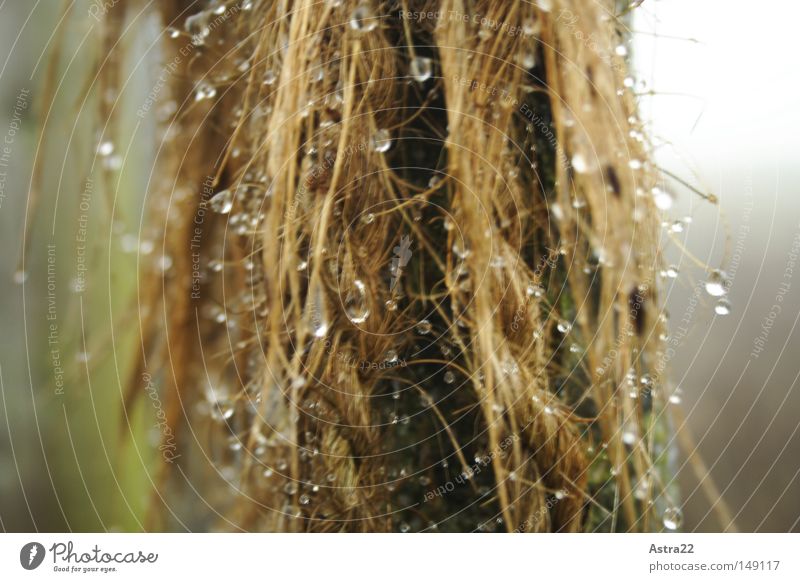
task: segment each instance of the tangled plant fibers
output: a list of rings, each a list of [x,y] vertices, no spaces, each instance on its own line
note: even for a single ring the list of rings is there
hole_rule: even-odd
[[[153,29],[161,73],[138,116],[157,120],[156,159],[141,237],[159,251],[141,258],[137,299],[141,315],[127,407],[135,407],[143,373],[151,373],[164,405],[164,420],[181,455],[163,464],[150,527],[173,529],[177,519],[193,528],[272,531],[637,531],[680,526],[674,493],[666,486],[669,426],[662,387],[664,323],[658,293],[659,182],[626,71],[624,9],[607,0],[230,0],[171,0],[156,3],[126,2],[99,14],[107,57],[100,65],[101,91],[120,90],[130,31]],[[100,99],[105,139],[113,140],[114,120],[133,113]]]

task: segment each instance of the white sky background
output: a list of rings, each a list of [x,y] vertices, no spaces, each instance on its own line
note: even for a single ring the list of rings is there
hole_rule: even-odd
[[[800,404],[800,362],[800,267],[795,267],[788,280],[785,275],[793,242],[800,236],[800,10],[798,0],[647,0],[636,10],[634,52],[638,80],[644,80],[657,95],[641,98],[641,109],[656,144],[669,141],[676,147],[658,146],[657,162],[719,198],[719,207],[711,206],[684,188],[677,188],[678,200],[668,216],[670,220],[689,215],[694,219],[678,237],[703,263],[731,270],[731,258],[738,264],[729,294],[733,309],[729,316],[714,316],[714,299],[704,295],[692,317],[691,333],[670,362],[674,384],[683,390],[683,409],[700,451],[742,531],[783,531],[795,527],[800,508],[800,435],[797,421]],[[708,275],[672,245],[664,254],[681,269],[667,297],[672,329],[689,312],[689,299],[696,285]],[[720,529],[686,469],[680,476],[688,531]],[[750,354],[763,322],[777,302],[781,283],[792,287],[781,303],[782,310],[772,325],[764,352],[756,359]]]
[[[795,0],[646,0],[636,12],[635,29],[683,38],[695,38],[698,43],[637,34],[635,46],[637,67],[645,73],[649,88],[668,93],[686,93],[688,97],[665,95],[645,101],[655,131],[683,146],[702,163],[736,162],[744,159],[774,164],[800,160],[800,81],[798,57],[800,53],[800,4]],[[702,112],[696,127],[690,134],[693,125]]]

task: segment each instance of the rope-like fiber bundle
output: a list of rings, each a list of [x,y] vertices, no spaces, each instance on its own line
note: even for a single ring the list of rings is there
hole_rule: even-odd
[[[624,28],[610,2],[505,0],[401,2],[286,0],[203,4],[175,0],[159,3],[164,59],[185,50],[158,101],[164,136],[157,159],[159,182],[148,195],[149,232],[172,260],[168,270],[147,266],[140,301],[150,307],[142,329],[148,368],[159,369],[168,415],[186,454],[164,470],[165,502],[155,514],[194,513],[198,525],[213,517],[221,528],[273,531],[563,531],[653,528],[653,511],[665,503],[657,467],[663,464],[664,405],[658,386],[661,321],[657,291],[659,217],[651,194],[656,183],[621,53]],[[145,366],[133,370],[134,387]]]

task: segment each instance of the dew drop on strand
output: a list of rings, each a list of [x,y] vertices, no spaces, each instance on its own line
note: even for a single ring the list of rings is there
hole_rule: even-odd
[[[371,141],[373,150],[379,153],[383,153],[387,151],[391,148],[392,142],[391,136],[388,130],[384,129],[379,129],[372,137]]]
[[[371,9],[365,2],[356,7],[351,14],[349,23],[351,29],[359,33],[365,33],[373,31],[378,26],[378,20]]]
[[[107,140],[102,142],[98,146],[97,153],[102,156],[109,156],[114,150],[114,146],[113,142]]]
[[[665,510],[663,516],[663,524],[668,530],[675,531],[681,527],[683,517],[681,509],[676,507],[670,507]]]
[[[669,192],[657,187],[654,187],[651,192],[654,202],[657,208],[661,210],[668,210],[672,207],[674,200],[672,196]]]
[[[431,78],[433,71],[433,62],[431,58],[417,56],[410,62],[410,71],[411,75],[417,82],[422,83]]]
[[[209,204],[212,210],[220,214],[229,214],[233,207],[233,194],[231,190],[226,189],[219,192],[210,199]]]
[[[432,324],[428,320],[424,319],[417,323],[416,329],[418,333],[422,335],[426,335],[430,333],[432,329]]]
[[[726,274],[720,270],[713,270],[710,274],[708,279],[705,284],[705,289],[708,294],[714,297],[721,297],[727,294],[727,284],[728,282]]]
[[[277,78],[275,72],[271,70],[267,70],[263,78],[263,85],[270,86],[274,84]]]
[[[575,153],[572,157],[571,162],[573,170],[577,173],[582,174],[587,173],[589,169],[589,166],[585,156],[580,153]]]
[[[731,303],[727,299],[721,298],[716,304],[714,309],[716,314],[722,316],[729,315],[731,312]]]
[[[355,324],[360,324],[367,320],[370,313],[368,306],[367,299],[366,288],[363,282],[359,280],[354,280],[353,287],[348,293],[345,299],[345,311],[349,320]]]

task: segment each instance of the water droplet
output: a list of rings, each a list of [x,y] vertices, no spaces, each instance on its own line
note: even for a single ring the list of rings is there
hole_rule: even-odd
[[[218,422],[223,422],[232,418],[235,412],[234,406],[228,400],[217,400],[213,405],[211,417]]]
[[[631,446],[635,444],[638,438],[636,432],[632,430],[623,432],[621,437],[624,444]]]
[[[186,18],[184,25],[185,30],[192,38],[192,43],[197,46],[203,45],[210,32],[208,24],[210,13],[207,11],[201,11]]]
[[[402,522],[399,526],[399,531],[402,533],[406,533],[410,531],[411,530],[411,526],[407,523],[406,522]]]
[[[199,82],[195,89],[195,101],[201,101],[207,99],[211,99],[216,96],[217,92],[216,88],[207,82],[203,81]]]
[[[581,153],[575,153],[572,157],[571,161],[572,167],[576,173],[583,174],[589,172],[589,165],[585,156]]]
[[[366,288],[363,282],[359,280],[355,280],[353,284],[354,288],[349,291],[344,301],[345,309],[348,318],[352,323],[357,324],[363,323],[368,317],[370,313],[367,301]]]
[[[684,232],[684,223],[680,220],[675,220],[670,226],[670,231],[674,233],[680,233]]]
[[[271,70],[266,70],[263,80],[263,84],[267,86],[273,85],[277,79],[277,76],[275,72]]]
[[[655,205],[661,210],[669,210],[672,206],[674,201],[673,197],[669,192],[657,187],[654,187],[651,192]]]
[[[379,153],[383,153],[387,151],[391,148],[392,142],[391,136],[388,130],[384,129],[379,129],[372,137],[371,141],[373,150]]]
[[[532,36],[537,35],[540,31],[540,21],[536,20],[532,18],[528,18],[523,22],[522,27],[523,34],[526,36]]]
[[[663,516],[663,525],[669,530],[675,531],[681,527],[683,517],[681,509],[676,507],[670,507],[665,510]]]
[[[390,363],[394,363],[398,361],[398,355],[396,351],[397,350],[391,349],[385,353],[384,358],[385,362]]]
[[[526,50],[517,55],[517,64],[526,69],[531,69],[535,67],[536,63],[536,59],[535,52],[531,50]]]
[[[432,324],[428,320],[424,319],[417,323],[416,327],[417,331],[420,335],[425,335],[429,334],[432,330]]]
[[[159,271],[163,273],[168,271],[171,267],[173,263],[172,258],[168,255],[162,255],[156,262],[156,267]]]
[[[565,334],[569,333],[572,328],[572,324],[564,319],[558,321],[557,325],[557,329],[560,333]]]
[[[727,315],[731,313],[731,304],[728,300],[723,298],[718,301],[714,309],[716,314],[722,316]]]
[[[453,372],[451,371],[447,371],[444,375],[444,382],[447,384],[452,384],[455,380],[455,376]]]
[[[361,214],[361,222],[368,225],[373,223],[375,219],[375,215],[372,213]]]
[[[469,256],[470,252],[463,240],[456,240],[453,244],[452,249],[454,254],[459,258],[463,260]]]
[[[620,44],[615,47],[615,53],[619,56],[623,57],[627,56],[628,52],[626,47],[624,45]]]
[[[705,289],[708,294],[714,297],[723,297],[727,292],[728,279],[724,271],[718,270],[713,270],[710,274],[708,279],[705,284]]]
[[[306,494],[302,494],[298,499],[300,505],[309,505],[310,501],[310,497]]]
[[[561,222],[564,218],[564,213],[562,208],[560,204],[556,202],[550,204],[550,211],[556,221]]]
[[[638,170],[642,168],[642,164],[641,160],[637,159],[631,159],[628,164],[631,169],[634,170]]]
[[[100,155],[105,157],[111,155],[114,150],[114,146],[113,141],[107,140],[102,142],[98,145],[97,152]]]
[[[28,272],[21,270],[16,270],[13,275],[13,280],[15,284],[21,284],[25,282],[28,278]]]
[[[312,334],[318,338],[326,337],[329,326],[326,315],[326,309],[323,292],[321,288],[318,284],[315,289],[311,291],[310,320],[310,326]]]
[[[243,446],[242,441],[235,435],[233,435],[228,438],[228,446],[229,450],[236,452],[242,450]]]
[[[172,27],[168,27],[166,30],[167,34],[168,34],[169,38],[176,38],[180,35],[180,31],[177,29]]]
[[[417,56],[410,62],[410,72],[412,76],[417,82],[422,83],[429,79],[432,75],[433,69],[433,62],[431,58]]]
[[[139,248],[141,254],[148,255],[154,251],[155,245],[154,241],[146,239],[141,241]]]
[[[392,299],[389,299],[385,301],[385,306],[388,311],[394,311],[397,309],[398,305],[396,300]]]
[[[349,23],[352,30],[360,33],[364,33],[372,31],[378,26],[378,20],[371,9],[365,2],[356,7],[351,14]]]
[[[668,268],[664,271],[665,277],[673,279],[678,277],[679,271],[677,267],[673,265],[671,265],[667,267]]]
[[[649,494],[649,487],[650,483],[648,477],[642,476],[638,481],[635,488],[634,493],[634,497],[639,500],[643,500],[647,498]]]
[[[544,289],[541,285],[532,283],[527,286],[526,293],[529,297],[531,296],[537,298],[541,298],[544,293]]]
[[[284,487],[284,492],[288,494],[288,495],[292,495],[296,494],[298,490],[298,486],[297,482],[293,481],[291,481],[286,483]]]
[[[234,196],[232,191],[228,189],[219,192],[212,197],[209,202],[211,209],[220,214],[229,214],[233,207],[233,200]]]

